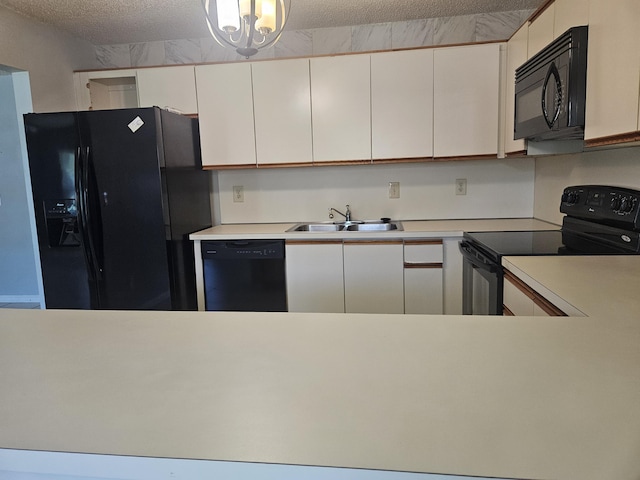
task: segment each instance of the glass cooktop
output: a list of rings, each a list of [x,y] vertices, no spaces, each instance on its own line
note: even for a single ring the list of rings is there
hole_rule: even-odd
[[[497,258],[510,255],[560,255],[569,253],[563,243],[562,232],[559,230],[521,231],[485,232],[471,232],[465,233],[464,237],[468,240],[491,256]]]

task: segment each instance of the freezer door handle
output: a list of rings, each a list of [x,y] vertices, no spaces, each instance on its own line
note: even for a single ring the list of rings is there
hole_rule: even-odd
[[[91,216],[90,197],[89,167],[90,149],[87,145],[83,151],[79,148],[79,167],[76,171],[76,178],[78,193],[78,197],[80,201],[80,219],[81,229],[85,246],[85,253],[90,270],[96,280],[102,280],[102,269],[98,260],[95,244],[94,233],[98,225],[94,225],[95,221]]]

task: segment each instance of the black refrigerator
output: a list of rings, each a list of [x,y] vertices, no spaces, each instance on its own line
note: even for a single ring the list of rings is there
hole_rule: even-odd
[[[153,310],[197,310],[193,245],[187,234],[211,226],[209,173],[202,171],[197,120],[153,107],[136,109],[29,114],[24,116],[26,137],[46,308]]]

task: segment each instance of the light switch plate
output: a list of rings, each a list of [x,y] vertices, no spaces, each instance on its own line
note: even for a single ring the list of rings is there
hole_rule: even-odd
[[[388,189],[388,195],[390,199],[396,199],[400,198],[400,183],[398,182],[389,182]]]

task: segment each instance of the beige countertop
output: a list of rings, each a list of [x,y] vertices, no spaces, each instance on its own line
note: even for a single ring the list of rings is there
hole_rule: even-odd
[[[606,256],[542,256],[503,257],[502,262],[503,266],[520,278],[532,288],[568,314],[581,312],[585,315],[605,318],[616,317],[625,315],[640,319],[640,296],[637,291],[640,278],[640,256],[628,255],[610,255]]]
[[[631,315],[572,318],[525,318],[397,315],[182,312],[149,312],[0,310],[0,448],[327,466],[536,479],[639,479],[640,471],[640,323]]]
[[[460,236],[466,231],[536,230],[559,229],[558,225],[531,218],[519,218],[515,219],[473,219],[451,220],[420,220],[402,221],[404,231],[375,232],[286,232],[298,223],[254,224],[226,224],[213,227],[191,234],[190,239],[195,240],[265,239],[314,239],[359,238],[387,238],[391,236],[396,238],[427,237],[449,237]]]

